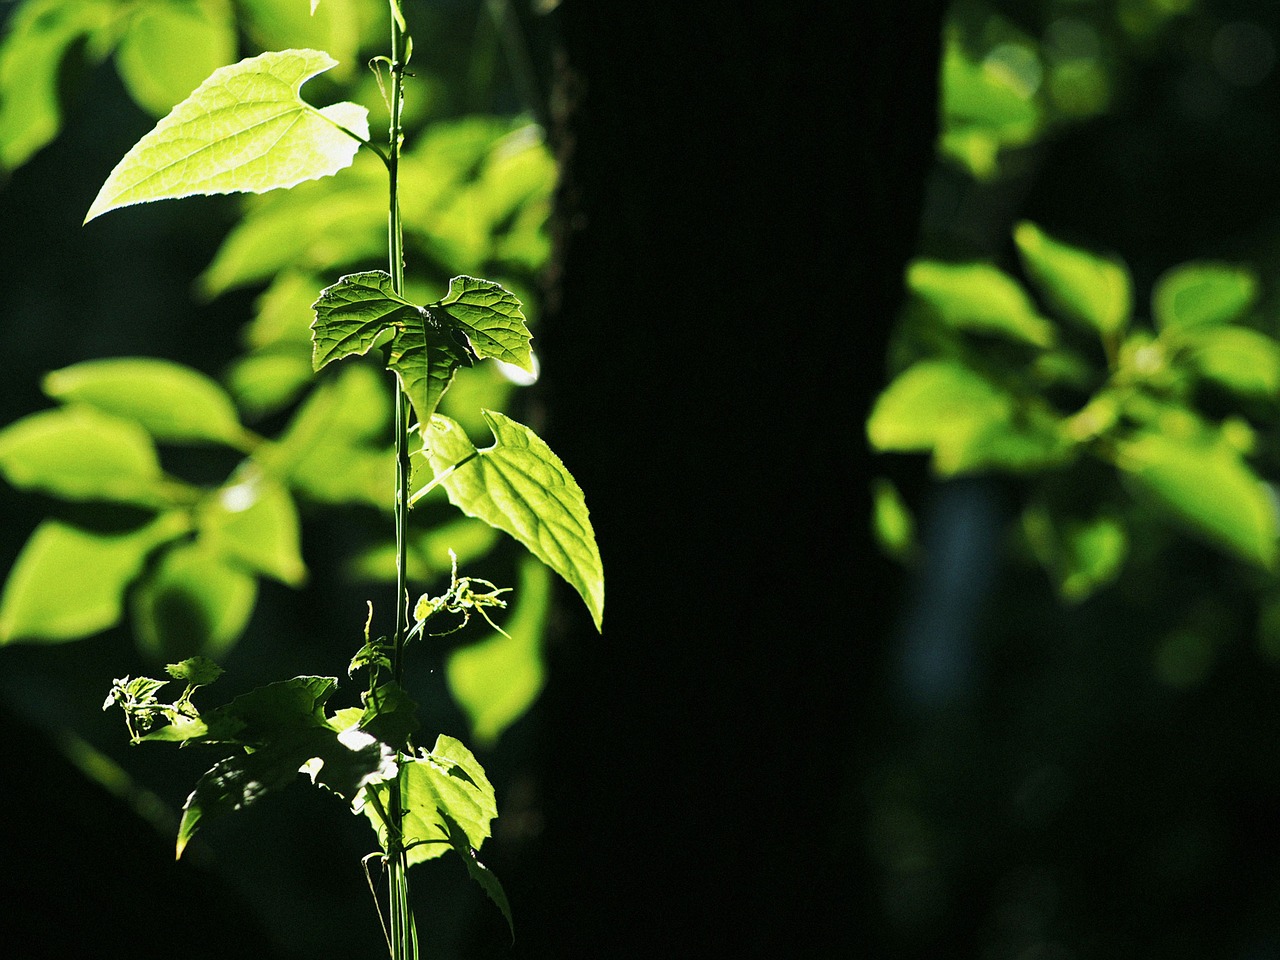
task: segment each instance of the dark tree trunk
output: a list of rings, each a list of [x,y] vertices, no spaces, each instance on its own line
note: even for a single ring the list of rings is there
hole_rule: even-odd
[[[608,597],[604,638],[579,630],[557,644],[542,710],[547,756],[542,857],[521,879],[518,954],[575,957],[833,956],[873,943],[875,915],[863,860],[857,781],[875,725],[871,701],[890,619],[893,577],[870,544],[867,487],[872,468],[862,442],[865,411],[882,381],[886,342],[915,233],[934,136],[941,3],[762,3],[608,4],[568,0],[561,7],[571,102],[560,140],[566,162],[559,295],[539,343],[547,371],[550,440],[586,489],[606,567]]]

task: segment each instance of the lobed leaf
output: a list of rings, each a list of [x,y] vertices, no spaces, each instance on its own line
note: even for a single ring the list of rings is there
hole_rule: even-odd
[[[128,152],[109,176],[85,217],[85,223],[110,210],[133,204],[169,198],[236,192],[264,192],[331,175],[351,164],[359,144],[343,127],[365,140],[368,136],[367,110],[347,102],[317,110],[299,98],[300,87],[308,79],[337,65],[328,54],[313,50],[290,50],[265,53],[217,70]]]
[[[1024,221],[1015,228],[1014,238],[1027,271],[1051,306],[1068,318],[1086,327],[1108,335],[1119,333],[1127,323],[1132,307],[1131,281],[1125,265],[1114,258],[1105,258],[1054,239],[1033,223]]]
[[[438,483],[444,487],[451,502],[466,513],[510,534],[575,588],[588,608],[597,629],[601,630],[604,602],[604,584],[602,564],[582,490],[550,448],[527,427],[499,413],[486,410],[482,412],[496,442],[490,447],[477,450],[458,423],[440,415],[433,417],[425,439],[425,453]]]
[[[482,359],[494,359],[513,364],[529,373],[533,372],[529,333],[526,327],[520,301],[498,283],[467,276],[459,276],[450,280],[448,295],[437,304],[464,330],[473,352]]]

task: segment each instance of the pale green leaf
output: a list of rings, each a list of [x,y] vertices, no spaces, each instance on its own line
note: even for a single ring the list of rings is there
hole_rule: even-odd
[[[1014,280],[991,264],[983,263],[952,264],[929,260],[916,260],[907,270],[907,285],[914,293],[929,304],[943,323],[956,329],[993,334],[1041,347],[1053,344],[1055,333],[1050,322],[1037,313],[1035,306],[1025,292]]]
[[[1192,262],[1172,268],[1157,280],[1153,293],[1153,311],[1157,325],[1165,329],[1186,330],[1229,323],[1237,319],[1254,304],[1258,295],[1258,283],[1254,274],[1249,270],[1222,263],[1206,262]]]
[[[95,534],[54,521],[44,521],[31,536],[17,558],[0,597],[0,644],[20,640],[59,642],[91,635],[117,624],[122,614],[125,591],[141,572],[148,554],[162,543],[182,534],[187,528],[186,520],[177,513],[163,515],[140,529],[124,534]]]
[[[1013,412],[1013,398],[972,369],[951,360],[931,360],[917,363],[900,374],[877,399],[867,423],[867,433],[872,446],[883,451],[934,451],[939,462],[950,459],[948,451],[961,449],[980,431],[991,423],[1007,423]]]
[[[872,528],[878,544],[887,555],[899,561],[908,561],[916,551],[915,520],[896,486],[886,478],[879,477],[872,483]]]
[[[520,565],[514,607],[501,623],[505,635],[495,631],[487,639],[461,647],[450,653],[446,662],[445,673],[451,694],[467,715],[475,738],[481,746],[492,746],[509,726],[529,709],[541,691],[545,678],[541,641],[550,598],[550,576],[546,566],[527,557]]]
[[[240,471],[205,505],[198,518],[202,544],[250,570],[297,587],[306,580],[307,572],[300,553],[299,521],[293,499],[283,486],[254,465],[250,465]]]
[[[498,412],[484,411],[485,419],[496,440],[492,447],[477,450],[458,423],[437,414],[424,437],[425,453],[438,483],[444,487],[452,503],[466,513],[510,534],[575,588],[585,603],[598,630],[602,622],[604,603],[604,580],[601,560],[582,490],[552,450],[528,428]]]
[[[90,40],[87,51],[90,60],[99,60],[107,54],[112,37],[112,25],[118,15],[119,6],[116,0],[80,0],[71,4],[64,0],[36,0],[17,7],[9,22],[9,30],[0,49],[0,168],[17,168],[56,136],[60,127],[59,80],[62,65],[70,50],[84,37]]]
[[[312,379],[313,373],[308,350],[299,351],[286,347],[253,352],[238,358],[226,373],[226,380],[229,388],[248,418],[257,418],[283,409],[295,401]]]
[[[1248,328],[1232,326],[1212,326],[1188,331],[1182,337],[1190,362],[1202,376],[1240,394],[1274,398],[1280,392],[1280,344],[1264,334]]]
[[[1126,326],[1132,307],[1131,281],[1126,267],[1116,259],[1103,257],[1054,239],[1034,224],[1024,221],[1015,228],[1014,237],[1025,268],[1051,307],[1078,324],[1107,335],[1117,334]]]
[[[112,172],[88,212],[85,223],[114,208],[160,199],[233,192],[265,192],[334,174],[351,163],[359,143],[338,125],[368,139],[367,110],[346,102],[319,110],[300,100],[299,91],[304,81],[337,64],[328,54],[310,49],[266,53],[217,70],[129,151]]]
[[[81,403],[118,417],[136,422],[156,439],[183,442],[205,441],[240,444],[244,432],[231,399],[219,384],[196,370],[164,360],[148,358],[111,358],[80,363],[47,374],[42,385],[47,395],[61,401]]]
[[[235,58],[237,42],[233,12],[226,0],[201,0],[193,3],[154,3],[135,6],[115,55],[117,68],[132,98],[155,116],[162,116],[187,96],[216,69],[230,63]]]
[[[254,576],[199,541],[176,546],[166,551],[133,593],[132,609],[135,632],[141,647],[159,659],[184,659],[196,656],[219,657],[226,653],[240,637],[254,608],[257,595],[257,583]]]
[[[490,835],[491,823],[498,815],[493,788],[479,762],[461,742],[441,734],[430,752],[422,751],[418,757],[405,760],[402,773],[402,799],[406,812],[403,823],[403,833],[410,865],[440,856],[452,845],[442,813],[453,820],[463,832],[468,846],[478,850]],[[380,804],[364,802],[362,808],[374,827],[385,851],[388,831],[378,811],[388,809],[390,786],[385,781],[366,787],[379,798]]]
[[[1119,446],[1117,464],[1139,489],[1184,524],[1214,542],[1255,563],[1270,568],[1276,561],[1278,527],[1276,501],[1267,487],[1229,445],[1210,438],[1151,431]]]
[[[145,505],[164,503],[166,489],[156,452],[149,436],[136,424],[78,406],[35,413],[0,430],[0,470],[11,484],[20,489],[39,491],[72,500],[99,500]]]

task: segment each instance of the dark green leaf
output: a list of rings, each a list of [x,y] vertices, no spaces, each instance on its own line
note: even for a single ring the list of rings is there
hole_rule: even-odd
[[[183,680],[192,686],[206,686],[216,681],[224,673],[223,669],[215,662],[203,656],[196,656],[177,663],[166,665],[166,672],[175,679]]]
[[[490,447],[477,450],[457,423],[437,414],[425,438],[425,453],[438,482],[445,488],[451,502],[466,513],[510,534],[575,588],[590,612],[598,631],[601,627],[604,604],[604,579],[601,560],[582,490],[550,448],[528,428],[497,412],[483,411],[496,442]]]
[[[254,576],[203,542],[179,544],[166,551],[155,566],[142,580],[133,595],[132,606],[135,629],[140,645],[157,658],[220,656],[226,653],[240,637],[255,606],[258,588]]]
[[[364,731],[397,750],[406,750],[408,738],[420,727],[416,714],[417,704],[394,680],[379,684],[362,696],[365,708],[358,725],[360,730]]]
[[[477,882],[498,908],[507,922],[514,943],[514,926],[509,901],[501,884],[494,873],[478,859],[476,852],[469,844],[466,833],[447,811],[442,810],[440,814],[451,845],[463,861],[469,876]]]

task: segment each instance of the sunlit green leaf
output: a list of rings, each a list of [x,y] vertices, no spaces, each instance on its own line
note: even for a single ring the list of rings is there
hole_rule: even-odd
[[[912,291],[930,305],[943,323],[956,329],[995,334],[1041,347],[1050,346],[1055,336],[1051,323],[1039,315],[1027,294],[1013,279],[992,265],[984,263],[952,264],[929,260],[916,260],[907,270],[907,284]]]
[[[886,451],[930,451],[964,444],[986,424],[1007,422],[1013,411],[1013,399],[975,371],[955,361],[932,360],[917,363],[899,375],[878,398],[867,423],[868,438],[875,448]]]
[[[1238,318],[1253,305],[1258,295],[1257,279],[1251,271],[1226,264],[1209,262],[1192,262],[1172,268],[1157,280],[1153,293],[1153,310],[1157,325],[1163,328],[1185,330],[1228,323]]]
[[[1276,559],[1278,529],[1275,500],[1265,485],[1231,447],[1200,436],[1183,437],[1167,432],[1150,431],[1120,446],[1116,463],[1140,489],[1187,526],[1240,556],[1269,568]]]
[[[296,507],[288,491],[278,482],[254,466],[240,471],[202,510],[199,519],[201,542],[209,548],[249,569],[297,587],[306,579],[307,571],[300,554],[299,525]]]
[[[117,0],[80,0],[70,3],[65,0],[36,0],[17,7],[10,18],[8,32],[0,49],[0,167],[11,169],[18,167],[57,135],[61,122],[59,98],[59,74],[68,52],[83,38],[88,38],[87,51],[90,60],[100,60],[108,54],[113,37],[112,26],[119,12]]]
[[[474,736],[481,746],[492,745],[510,725],[527,711],[542,690],[545,673],[541,649],[541,640],[550,597],[550,576],[545,565],[527,557],[521,564],[513,610],[500,622],[505,634],[494,631],[487,639],[455,649],[446,660],[446,677],[452,697],[467,714]]]
[[[1056,518],[1042,507],[1032,507],[1023,513],[1023,532],[1039,561],[1053,579],[1062,597],[1072,603],[1083,600],[1118,577],[1128,553],[1128,536],[1120,521],[1108,515],[1086,520]]]
[[[187,3],[153,3],[135,6],[115,55],[117,68],[132,98],[155,116],[161,116],[186,97],[216,69],[232,61],[237,53],[234,15],[226,0],[201,0]]]
[[[463,832],[470,847],[478,850],[490,835],[490,823],[498,816],[494,791],[481,765],[462,742],[441,734],[430,752],[421,751],[419,756],[403,763],[402,799],[406,812],[403,823],[403,834],[410,865],[441,856],[451,845],[441,814],[447,814]],[[378,812],[379,806],[366,801],[362,806],[386,851],[387,827]],[[365,788],[377,796],[384,811],[389,807],[389,785],[382,781]]]
[[[384,681],[361,696],[365,707],[358,724],[359,729],[375,737],[392,748],[399,750],[407,749],[408,739],[421,727],[416,715],[417,704],[400,685],[393,681]]]
[[[241,12],[241,25],[260,49],[278,49],[288,46],[310,47],[328,52],[341,63],[335,72],[344,80],[350,79],[361,65],[355,59],[363,39],[368,39],[371,33],[380,40],[387,4],[378,0],[325,0],[324,4],[311,3],[311,9],[301,0],[236,0]]]
[[[308,350],[299,351],[287,347],[279,350],[271,349],[253,352],[236,359],[226,374],[226,383],[248,418],[255,418],[279,411],[295,401],[312,379],[313,373]]]
[[[879,546],[890,556],[901,561],[909,559],[915,549],[915,524],[914,519],[895,485],[884,477],[876,479],[872,486],[872,528]]]
[[[86,222],[110,210],[135,203],[202,194],[267,191],[334,174],[351,163],[359,144],[341,126],[364,138],[368,137],[367,110],[346,102],[318,110],[299,99],[302,82],[337,64],[328,54],[308,49],[266,53],[218,70],[134,146],[112,172],[86,215]]]
[[[1073,455],[1073,444],[1068,436],[1053,419],[1045,416],[1034,416],[1024,411],[1006,420],[994,419],[974,428],[971,432],[956,435],[935,448],[934,467],[944,475],[974,472],[993,469],[1018,473],[1035,472],[1067,461]]]
[[[1280,393],[1280,345],[1274,339],[1252,329],[1233,326],[1216,326],[1188,331],[1183,338],[1190,362],[1202,376],[1240,394],[1274,397]]]
[[[598,630],[601,626],[604,604],[604,581],[601,561],[582,490],[550,448],[528,428],[499,413],[485,410],[484,415],[496,443],[478,451],[457,423],[437,414],[424,438],[426,456],[439,483],[444,487],[452,503],[466,513],[510,534],[575,588],[587,606]]]
[[[513,364],[528,372],[533,371],[530,347],[530,337],[518,299],[498,283],[466,276],[450,279],[448,294],[438,304],[464,332],[477,357],[494,359]]]
[[[1058,241],[1032,223],[1024,221],[1017,226],[1014,237],[1027,272],[1035,282],[1047,302],[1056,310],[1073,321],[1104,334],[1115,334],[1123,329],[1130,315],[1132,297],[1129,273],[1122,263]]]
[[[206,686],[216,681],[224,672],[223,668],[211,659],[199,655],[184,659],[180,663],[166,664],[166,671],[171,678],[187,681],[190,686]]]
[[[156,452],[149,436],[136,424],[79,406],[35,413],[0,430],[0,471],[15,488],[39,491],[74,500],[97,500],[152,505],[164,502],[166,489]]]
[[[208,441],[238,444],[244,435],[233,402],[220,385],[196,370],[164,360],[148,358],[112,358],[84,362],[47,374],[43,383],[45,392],[54,399],[88,405],[120,418],[135,421],[156,439],[175,441]]]
[[[198,655],[218,657],[226,653],[243,632],[256,603],[257,583],[253,575],[200,542],[178,545],[167,551],[134,591],[132,607],[134,626],[140,645],[159,659],[189,658]]]
[[[122,534],[94,534],[54,521],[44,521],[33,533],[14,563],[0,599],[0,644],[20,640],[56,642],[88,636],[115,625],[121,618],[126,588],[140,575],[147,556],[160,544],[184,533],[188,522],[179,514],[166,514],[138,530]]]

